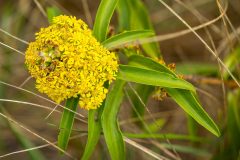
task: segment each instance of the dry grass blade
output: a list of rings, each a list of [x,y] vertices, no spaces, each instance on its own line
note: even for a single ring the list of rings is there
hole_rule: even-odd
[[[164,153],[168,155],[172,158],[177,160],[181,160],[180,156],[177,154],[175,155],[163,146],[159,143],[155,141],[151,140],[149,141],[155,146],[162,150],[163,150]]]
[[[38,97],[51,103],[57,105],[57,103],[49,99],[39,95],[33,92],[22,88],[8,83],[4,82],[0,80],[0,84],[1,84],[14,88],[28,93]],[[86,117],[81,114],[77,112],[75,112],[69,109],[64,106],[59,104],[60,107],[65,109],[76,114],[77,115],[81,117]]]
[[[237,84],[239,88],[240,86],[240,84],[236,78],[226,66],[224,63],[218,56],[209,46],[203,38],[194,30],[193,29],[182,17],[178,14],[168,5],[162,0],[157,0],[161,3],[171,12],[183,23],[185,24],[183,25],[186,25],[197,37],[205,46],[209,51],[219,62],[228,73],[233,79]]]
[[[222,53],[224,54],[225,53],[229,52],[228,48],[230,48],[226,46],[228,46],[228,39],[223,39],[220,44],[218,48],[217,49],[217,50],[219,54]],[[238,29],[234,29],[236,30],[236,34],[235,32],[230,33],[229,36],[229,37],[232,42],[235,38],[236,40],[236,38],[240,33],[240,27],[236,28]]]
[[[32,76],[30,76],[26,78],[19,86],[21,89],[31,78],[32,80]]]
[[[22,52],[6,44],[2,42],[0,42],[1,45],[10,49],[24,56],[25,54]]]
[[[0,27],[0,31],[9,36],[27,45],[30,44],[28,42],[13,35],[6,31],[1,28]]]
[[[34,150],[39,149],[50,146],[49,144],[44,144],[46,145],[42,145],[35,147],[22,150],[16,151],[2,155],[0,155],[0,159],[3,158],[5,158],[9,156],[17,154],[22,153],[28,152]]]
[[[156,153],[149,149],[137,143],[136,142],[125,137],[124,136],[124,141],[129,144],[133,146],[138,149],[139,149],[145,153],[158,160],[169,160],[169,159],[165,157],[160,155],[157,153]]]
[[[225,12],[223,13],[217,17],[209,21],[197,26],[193,27],[192,26],[192,30],[189,29],[181,30],[183,31],[178,31],[176,32],[163,35],[158,35],[153,37],[147,38],[145,38],[141,40],[139,40],[134,43],[130,42],[132,43],[126,43],[123,45],[118,46],[115,48],[119,48],[124,47],[128,45],[136,45],[149,43],[154,42],[159,42],[168,40],[176,38],[193,32],[191,31],[193,30],[196,31],[202,29],[205,27],[209,26],[218,21],[224,16]],[[226,12],[226,9],[225,10]]]
[[[240,38],[237,33],[235,28],[231,22],[228,16],[226,15],[228,14],[224,14],[224,17],[222,19],[226,29],[227,33],[228,39],[231,40],[229,35],[227,27],[227,23],[228,23],[230,27],[234,34],[235,32],[236,36],[236,37],[240,43]],[[224,11],[223,7],[220,1],[221,0],[216,0],[218,8],[219,8],[220,13],[223,13]],[[228,1],[224,1],[227,3],[228,5]]]
[[[0,159],[3,158],[7,158],[5,157],[11,156],[17,154],[23,153],[34,150],[39,149],[40,149],[50,146],[50,144],[43,144],[45,145],[41,145],[34,147],[30,148],[16,151],[2,155],[1,154]],[[70,140],[85,136],[86,135],[88,134],[82,133],[84,134],[74,136],[70,138]],[[56,140],[55,142],[52,142],[52,144],[57,144]]]
[[[57,108],[59,105],[56,105],[46,117],[44,118],[45,120],[48,119]]]
[[[45,17],[47,18],[47,14],[40,3],[39,4],[38,0],[34,0],[34,2],[37,6],[40,11],[44,16]]]
[[[161,9],[161,10],[154,12],[151,17],[152,17],[154,23],[156,20],[156,23],[162,23],[167,20],[171,18],[172,18],[173,15],[169,14],[168,10],[164,9]],[[194,0],[196,1],[188,0],[190,1],[191,1],[193,7],[196,8],[200,8],[205,6],[210,5],[215,2],[212,1],[214,0]],[[178,9],[178,6],[174,3],[172,3],[172,7],[174,7],[177,11],[180,14],[184,14],[185,12],[185,10],[179,7]],[[187,0],[183,1],[186,2]],[[159,16],[160,15],[162,16]]]
[[[156,121],[155,117],[152,116],[152,114],[146,105],[143,101],[142,99],[134,88],[131,84],[132,83],[127,82],[129,83],[127,83],[129,87],[130,87],[133,92],[137,97],[145,108],[149,115],[152,119],[153,120],[155,125],[158,127],[160,126],[156,123]],[[125,91],[126,94],[129,100],[132,105],[130,106],[134,106],[133,103],[132,101],[131,103],[131,99],[127,92]],[[135,110],[136,114],[140,115],[139,114],[138,112],[135,108],[135,107],[132,108]],[[147,124],[144,123],[144,124],[149,131],[150,131],[150,130]],[[141,116],[138,117],[142,119],[140,119],[143,123],[144,121]]]
[[[45,2],[53,6],[55,6],[59,8],[62,12],[63,13],[67,15],[71,15],[71,12],[61,5],[58,1],[54,0],[45,0]]]
[[[0,114],[0,115],[12,123],[16,125],[30,133],[43,141],[47,143],[56,149],[62,152],[69,157],[73,159],[74,159],[71,155],[57,146],[51,142],[44,138],[38,134],[32,131],[26,127],[16,121],[9,117],[1,113]]]
[[[206,20],[205,19],[195,8],[189,7],[182,2],[178,0],[174,0],[184,7],[194,14],[201,24],[202,23]],[[213,39],[208,28],[204,28],[204,30],[210,41],[213,49],[216,54],[216,55],[220,55],[217,52],[217,50]],[[223,103],[226,104],[225,96],[226,90],[225,91],[225,86],[223,78],[223,75],[221,71],[222,71],[221,65],[220,65],[218,61],[218,65],[220,73],[221,79],[222,79],[221,82],[223,93]],[[220,10],[223,12],[221,12],[223,15],[224,11],[225,10]],[[227,33],[228,37],[229,37],[228,31]],[[224,18],[225,14],[224,15],[222,18]],[[224,106],[226,106],[225,104]]]
[[[192,4],[193,3],[186,4],[183,2],[179,0],[175,0],[177,3],[181,5],[188,10],[199,19],[200,22],[205,23],[203,22],[207,22],[210,20],[208,19],[204,16],[195,8],[194,7]],[[223,38],[224,34],[223,36],[221,29],[220,31],[219,27],[214,24],[211,24],[213,25],[209,26],[213,31],[219,35],[221,35]]]
[[[90,28],[93,26],[93,19],[91,15],[91,13],[89,9],[88,2],[87,0],[81,0],[81,1],[83,5],[84,12],[86,17],[86,19]]]
[[[30,105],[36,107],[43,108],[44,109],[51,110],[52,112],[55,112],[61,114],[62,112],[58,110],[54,109],[56,110],[52,111],[52,108],[53,107],[47,107],[47,106],[34,103],[23,101],[14,100],[10,99],[0,99],[0,102],[7,102],[14,103],[23,104]],[[82,122],[86,123],[88,122],[80,118],[76,117],[74,118]]]
[[[124,88],[125,94],[131,105],[133,109],[137,115],[138,116],[138,120],[142,122],[142,123],[149,133],[150,135],[150,137],[154,138],[154,137],[148,125],[144,120],[144,119],[145,118],[140,116],[138,111],[137,110],[134,106],[132,101],[127,91],[126,92],[126,88],[125,90]],[[143,101],[137,92],[132,86],[131,83],[128,83],[128,84],[133,91],[141,102],[142,104],[146,109],[149,115],[149,119],[152,119],[153,120],[155,125],[159,128],[159,126],[156,122],[156,119],[155,118],[144,103]],[[171,152],[169,151],[165,151],[168,149],[163,149],[164,154],[165,153],[171,157],[172,157],[173,154],[168,154]],[[178,155],[174,156],[174,157],[178,157],[176,156]],[[165,138],[166,140],[168,139],[166,138]],[[161,147],[160,149],[162,149]]]

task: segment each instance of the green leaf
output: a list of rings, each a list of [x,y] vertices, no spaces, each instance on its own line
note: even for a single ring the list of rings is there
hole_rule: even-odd
[[[177,75],[171,70],[166,66],[162,64],[157,62],[154,60],[150,58],[138,55],[134,55],[130,56],[128,60],[129,60],[129,65],[134,66],[140,67],[142,68],[156,70],[158,71],[167,73],[173,75],[175,77],[177,77]]]
[[[101,0],[101,2],[97,11],[97,13],[94,25],[93,31],[93,35],[101,42],[105,40],[107,35],[108,29],[108,27],[110,23],[111,18],[116,7],[118,0]]]
[[[53,17],[57,16],[61,14],[61,11],[56,7],[48,7],[47,10],[47,15],[49,23],[53,23],[52,22]]]
[[[132,82],[149,85],[157,86],[174,88],[187,89],[193,91],[195,91],[194,87],[189,83],[186,81],[175,77],[167,73],[158,71],[141,68],[130,66],[124,65],[120,65],[119,67],[119,71],[117,77],[119,79]]]
[[[102,111],[103,106],[104,108],[104,102],[103,105],[99,108],[101,109],[95,110],[89,110],[88,115],[88,136],[87,143],[85,147],[83,155],[81,159],[82,160],[88,160],[92,154],[99,140],[101,133],[102,128],[101,127],[101,123],[100,118]]]
[[[65,107],[68,108],[69,110],[66,109],[63,111],[61,120],[59,128],[60,130],[60,132],[58,136],[58,145],[61,149],[66,150],[69,140],[69,138],[71,134],[73,124],[75,115],[74,111],[75,113],[77,109],[79,98],[80,97],[75,98],[74,97],[67,99]],[[72,111],[68,111],[70,110],[71,110]]]
[[[111,159],[116,160],[124,160],[125,158],[125,147],[122,134],[121,133],[118,123],[117,116],[123,96],[123,89],[125,82],[120,80],[116,80],[112,88],[108,94],[105,104],[101,119],[103,131],[107,146],[110,153]]]
[[[203,109],[202,107],[196,98],[196,94],[189,90],[187,90],[170,88],[171,87],[166,87],[166,89],[169,95],[177,102],[179,106],[183,108],[186,113],[187,113],[191,116],[200,124],[211,132],[216,136],[220,136],[220,132],[217,126],[214,122]],[[173,77],[177,78],[177,75],[165,66],[149,58],[144,58],[146,57],[134,55],[129,58],[129,64],[140,67],[146,69],[150,69],[162,72],[165,72],[172,75]]]
[[[127,5],[127,0],[119,0],[117,5],[116,9],[118,16],[118,22],[119,22],[118,26],[118,30],[121,32],[125,30],[130,30],[130,16],[129,16],[131,12],[131,8],[130,10],[128,3]]]
[[[150,30],[135,30],[133,31],[127,31],[116,35],[106,40],[102,43],[102,45],[109,49],[113,49],[117,48],[122,47],[126,44],[128,44],[128,45],[133,42],[135,42],[140,39],[150,37],[148,36],[152,36],[155,34]]]
[[[191,92],[187,90],[177,89],[166,88],[166,89],[168,93],[183,110],[191,116],[200,124],[214,134],[214,135],[219,136],[220,136],[220,132],[217,126],[214,122],[208,115],[201,106],[196,98],[196,95],[195,95]]]

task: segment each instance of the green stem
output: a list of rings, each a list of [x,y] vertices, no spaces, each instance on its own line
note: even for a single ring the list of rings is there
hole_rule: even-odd
[[[69,138],[71,134],[73,124],[76,110],[78,105],[79,97],[75,98],[74,97],[67,99],[66,104],[66,108],[68,108],[68,109],[64,109],[61,120],[59,128],[60,130],[58,137],[58,145],[61,149],[66,150],[68,144]],[[69,108],[71,110],[68,110]]]

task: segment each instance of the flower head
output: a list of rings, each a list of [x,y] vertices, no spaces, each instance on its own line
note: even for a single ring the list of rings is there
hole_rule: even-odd
[[[92,32],[82,20],[78,20],[74,17],[72,17],[61,15],[53,19],[53,23],[47,28],[41,28],[40,32],[36,34],[36,40],[30,43],[26,53],[26,57],[25,62],[30,73],[36,80],[36,87],[39,91],[48,95],[52,99],[58,103],[71,97],[76,97],[80,94],[80,102],[79,100],[80,107],[87,109],[95,109],[100,106],[105,98],[108,91],[104,86],[104,83],[108,81],[110,82],[115,79],[115,75],[118,67],[117,59],[114,53],[110,52],[106,49],[92,36]]]

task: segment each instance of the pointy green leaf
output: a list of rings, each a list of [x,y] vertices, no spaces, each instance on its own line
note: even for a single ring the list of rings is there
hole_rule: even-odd
[[[106,40],[102,43],[102,45],[109,49],[113,49],[122,47],[126,44],[128,45],[139,40],[143,38],[146,38],[150,36],[152,36],[155,34],[150,30],[136,30],[132,31],[127,31],[116,35]]]
[[[173,88],[177,88],[186,89],[193,91],[195,91],[194,87],[189,83],[186,81],[175,77],[167,73],[153,70],[136,67],[124,65],[120,65],[119,67],[119,71],[117,77],[119,79],[121,79],[127,81],[143,84],[157,86]]]
[[[101,111],[103,109],[100,109],[96,110],[89,110],[88,115],[88,136],[87,143],[85,147],[83,155],[81,159],[82,160],[88,160],[91,156],[99,140],[102,128],[101,127],[101,123],[100,119]],[[103,108],[104,104],[100,107],[101,108]],[[95,118],[98,117],[97,119]]]
[[[75,113],[78,105],[79,97],[75,98],[73,97],[68,99],[67,98],[66,105],[65,104],[66,108],[65,107],[61,118],[60,127],[59,125],[60,132],[58,136],[58,145],[61,149],[66,150],[69,140],[69,138],[71,134],[73,124],[75,115],[74,111]],[[69,109],[66,109],[67,108]]]
[[[112,88],[108,94],[105,104],[101,119],[103,131],[107,146],[110,153],[111,159],[118,160],[124,160],[125,158],[125,147],[122,134],[119,127],[117,118],[117,114],[119,110],[122,101],[123,95],[123,89],[125,82],[120,80],[116,80]]]
[[[110,22],[112,16],[117,4],[118,0],[101,0],[101,2],[97,11],[97,14],[95,20],[93,31],[93,35],[101,42],[105,40],[107,35],[108,29]]]
[[[119,0],[117,5],[116,9],[118,16],[118,20],[119,24],[118,25],[118,29],[119,31],[130,30],[130,16],[129,16],[131,12],[131,11],[128,4],[127,5],[127,0]]]
[[[176,101],[181,108],[183,108],[186,113],[187,113],[200,124],[211,132],[216,136],[220,136],[220,132],[217,126],[204,110],[196,98],[196,94],[191,91],[187,89],[186,90],[174,88],[166,87],[165,88],[174,101]],[[129,64],[136,66],[146,69],[146,68],[162,72],[165,72],[172,75],[173,77],[177,78],[177,75],[165,66],[149,58],[146,58],[142,56],[133,55],[135,56],[130,57]]]
[[[220,132],[217,126],[214,122],[208,115],[204,110],[196,98],[196,95],[190,91],[188,90],[176,89],[166,88],[166,89],[168,93],[183,110],[191,116],[200,124],[214,134],[214,135],[219,136],[220,136]]]
[[[158,71],[167,73],[173,75],[175,77],[177,77],[177,75],[171,70],[166,66],[150,58],[139,55],[133,55],[131,56],[130,56],[128,60],[129,60],[129,65],[134,66],[140,67],[142,68],[156,70]]]

